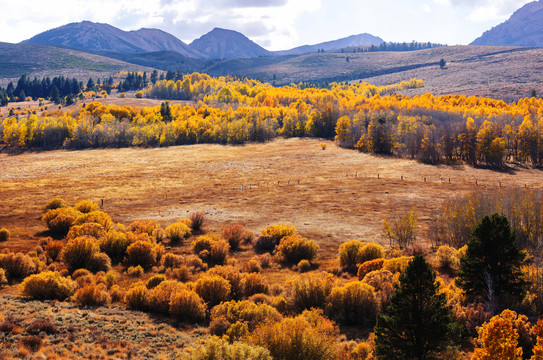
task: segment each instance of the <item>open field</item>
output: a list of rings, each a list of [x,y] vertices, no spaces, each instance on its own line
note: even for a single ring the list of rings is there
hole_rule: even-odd
[[[36,245],[46,227],[40,222],[41,206],[50,198],[61,197],[72,203],[85,199],[103,202],[103,208],[116,221],[127,224],[136,219],[157,219],[164,227],[196,210],[205,210],[210,221],[208,231],[219,231],[225,223],[240,222],[257,233],[269,223],[290,222],[296,226],[302,235],[317,241],[321,247],[321,259],[325,262],[335,259],[339,243],[354,238],[369,241],[384,242],[381,232],[383,219],[414,207],[420,217],[423,238],[430,216],[448,199],[460,196],[465,191],[499,186],[500,181],[504,187],[541,187],[540,170],[518,169],[502,172],[469,167],[429,166],[414,161],[376,157],[330,145],[323,152],[318,139],[281,139],[269,143],[238,146],[204,145],[149,149],[130,148],[75,151],[28,152],[17,155],[0,154],[0,225],[10,228],[13,237],[2,246],[14,250],[29,249]]]

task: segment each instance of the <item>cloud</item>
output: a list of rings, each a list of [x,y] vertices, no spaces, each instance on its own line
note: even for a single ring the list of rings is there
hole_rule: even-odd
[[[504,20],[510,16],[514,11],[532,0],[434,0],[434,2],[439,4],[467,9],[469,12],[467,19],[476,22],[484,22],[494,20]]]

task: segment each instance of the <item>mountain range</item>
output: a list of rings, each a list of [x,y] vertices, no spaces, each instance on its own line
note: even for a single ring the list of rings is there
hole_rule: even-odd
[[[525,5],[519,9],[505,22],[483,33],[483,35],[472,42],[471,45],[509,46],[543,47],[543,1],[535,1]]]

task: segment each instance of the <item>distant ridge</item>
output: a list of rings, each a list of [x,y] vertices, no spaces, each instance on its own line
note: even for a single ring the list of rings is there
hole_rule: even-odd
[[[213,59],[244,58],[253,58],[265,56],[273,56],[273,53],[263,48],[249,39],[241,33],[231,30],[215,28],[213,30],[192,42],[189,46],[200,53],[204,54]]]
[[[53,29],[41,33],[23,42],[29,44],[39,44],[63,46],[79,49],[104,51],[137,52],[174,51],[186,57],[199,58],[207,57],[192,48],[174,36],[161,30],[155,29],[142,29],[135,31],[124,31],[107,24],[84,21],[76,23],[72,23]]]
[[[508,46],[543,47],[543,1],[535,1],[525,5],[514,13],[507,21],[483,33],[483,35],[472,42],[470,45]]]
[[[277,55],[300,55],[315,52],[319,50],[330,51],[344,48],[360,46],[378,45],[385,42],[380,38],[367,33],[354,35],[331,41],[324,42],[312,45],[306,45],[287,50],[273,52]]]

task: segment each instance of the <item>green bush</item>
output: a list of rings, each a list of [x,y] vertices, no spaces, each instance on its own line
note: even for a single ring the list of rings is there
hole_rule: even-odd
[[[318,256],[318,252],[319,246],[313,241],[302,237],[298,235],[292,235],[282,238],[282,239],[276,249],[277,255],[285,261],[292,264],[296,264],[303,260],[314,261]]]
[[[223,301],[227,301],[231,300],[231,286],[229,282],[225,279],[217,275],[206,275],[198,279],[194,284],[194,290],[207,304],[209,308],[219,304]]]
[[[186,289],[182,289],[174,293],[170,301],[169,313],[179,321],[192,322],[199,322],[204,320],[206,316],[206,306],[204,301],[196,292]]]
[[[10,236],[10,232],[5,228],[1,228],[0,231],[0,242],[4,242],[9,240]]]
[[[22,294],[40,300],[64,300],[73,294],[76,288],[76,283],[70,279],[63,277],[57,272],[47,271],[27,277],[22,283],[20,288]]]
[[[215,336],[211,336],[202,344],[200,344],[189,350],[189,352],[182,358],[189,360],[273,360],[268,350],[262,347],[246,344],[242,342],[236,341],[232,343],[224,339]]]
[[[364,244],[359,250],[357,256],[357,262],[362,263],[376,259],[383,258],[385,257],[385,249],[380,245],[375,243],[371,243]]]

